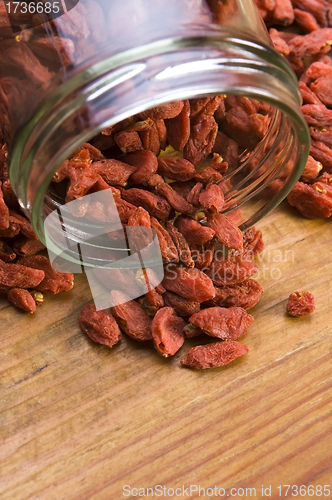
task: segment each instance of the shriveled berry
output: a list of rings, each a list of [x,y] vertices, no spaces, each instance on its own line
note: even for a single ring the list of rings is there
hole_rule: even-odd
[[[121,340],[121,332],[115,319],[107,310],[103,310],[97,311],[95,305],[88,305],[83,307],[80,313],[79,323],[84,332],[95,342],[112,347]]]
[[[293,292],[289,297],[287,305],[287,310],[288,314],[292,316],[299,317],[305,316],[313,312],[315,308],[314,300],[314,296],[309,292],[307,291],[303,293],[299,292]]]
[[[158,353],[165,357],[174,355],[180,348],[183,344],[185,339],[183,329],[185,325],[185,321],[177,315],[174,309],[170,307],[163,307],[157,312],[152,322],[152,334],[155,347]]]
[[[191,368],[198,369],[214,368],[227,365],[228,364],[237,358],[247,353],[249,348],[245,345],[235,341],[225,341],[216,343],[193,347],[181,361],[182,364]]]

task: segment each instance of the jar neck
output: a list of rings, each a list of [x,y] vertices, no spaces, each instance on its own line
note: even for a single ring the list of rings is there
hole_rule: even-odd
[[[38,237],[44,242],[44,221],[50,211],[45,201],[45,195],[55,172],[61,165],[83,142],[87,142],[103,130],[127,117],[166,102],[209,95],[228,94],[243,96],[265,101],[280,110],[283,126],[291,139],[288,149],[292,150],[294,166],[282,188],[261,207],[249,216],[243,227],[248,227],[276,207],[291,189],[303,171],[309,150],[309,134],[307,126],[300,112],[301,99],[296,78],[284,59],[270,47],[255,40],[242,39],[234,30],[219,28],[210,32],[192,31],[193,36],[179,39],[167,39],[126,51],[106,59],[75,75],[50,95],[33,118],[17,135],[11,155],[10,180],[23,208],[31,219],[32,224]],[[245,201],[254,197],[275,178],[272,174],[261,187],[252,182],[252,191],[246,186]],[[242,204],[244,200],[238,199],[233,208]]]

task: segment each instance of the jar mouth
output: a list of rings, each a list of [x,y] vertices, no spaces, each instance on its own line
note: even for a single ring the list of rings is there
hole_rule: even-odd
[[[232,197],[230,192],[226,193],[227,211],[233,210],[251,200],[257,199],[269,183],[274,181],[291,156],[293,166],[281,188],[239,226],[243,231],[275,208],[290,191],[302,173],[309,153],[310,138],[307,125],[300,112],[301,99],[295,75],[281,56],[268,46],[256,41],[237,38],[232,30],[219,28],[212,32],[186,38],[167,39],[119,54],[94,65],[66,82],[50,96],[33,119],[18,133],[11,159],[10,178],[21,205],[30,218],[38,238],[45,243],[44,219],[51,212],[46,202],[48,189],[54,174],[65,160],[80,146],[108,127],[130,116],[164,103],[204,96],[225,95],[244,96],[262,101],[274,106],[276,110],[265,138],[253,150],[249,159],[239,159],[239,169],[247,166],[254,158],[258,158],[268,138],[275,137],[274,149],[281,149],[276,166],[270,152],[269,172],[261,179],[255,179],[255,168],[248,171],[242,196]],[[256,175],[261,163],[268,160],[261,157],[256,168]],[[236,167],[226,178],[236,177]],[[282,153],[282,142],[286,138],[286,150]]]

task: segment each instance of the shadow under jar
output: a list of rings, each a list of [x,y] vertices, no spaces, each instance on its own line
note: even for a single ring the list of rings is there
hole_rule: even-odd
[[[282,56],[273,49],[253,1],[229,0],[126,0],[81,0],[75,7],[58,17],[52,18],[48,13],[17,13],[8,17],[4,3],[0,5],[0,109],[3,132],[9,149],[11,183],[25,212],[29,216],[38,238],[45,242],[44,223],[46,217],[65,202],[66,186],[52,182],[55,172],[83,143],[89,142],[101,150],[105,158],[121,159],[129,150],[153,148],[156,155],[182,157],[192,162],[198,175],[208,166],[219,168],[221,178],[217,181],[224,193],[225,203],[221,211],[226,214],[241,208],[240,230],[248,228],[276,207],[286,196],[302,173],[308,154],[310,140],[307,126],[300,112],[301,99],[295,75]],[[78,243],[88,239],[90,227],[75,214],[66,236]],[[158,125],[167,133],[157,147],[137,124],[145,121],[151,127]],[[139,144],[121,142],[116,134],[128,130],[138,135]],[[164,103],[175,103],[172,109],[177,107],[180,100],[184,102],[180,115],[163,114]],[[129,177],[126,188],[136,186]],[[187,125],[187,136],[183,133],[184,121]]]

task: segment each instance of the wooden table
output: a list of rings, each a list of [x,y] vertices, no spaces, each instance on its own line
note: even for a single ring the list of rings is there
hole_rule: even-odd
[[[135,493],[152,497],[151,490],[133,490],[159,485],[171,489],[158,498],[217,498],[218,490],[237,498],[295,498],[278,485],[330,485],[331,496],[311,496],[311,490],[297,498],[332,498],[331,401],[332,397],[331,378],[332,322],[331,317],[332,231],[331,221],[306,221],[284,205],[260,223],[267,249],[260,265],[259,281],[266,290],[260,302],[252,311],[255,321],[242,341],[249,346],[251,352],[226,367],[198,372],[180,367],[179,361],[190,345],[189,341],[172,360],[161,359],[152,349],[125,339],[113,349],[94,344],[79,330],[78,317],[80,308],[92,299],[84,276],[78,276],[73,290],[61,296],[49,297],[33,317],[22,313],[1,299],[1,349],[0,353],[1,397],[0,500],[67,500],[139,498]],[[284,314],[288,295],[295,290],[310,290],[316,298],[316,311],[308,317],[295,319]],[[192,496],[177,490],[172,497],[172,489],[192,485]],[[217,494],[207,491],[204,497],[202,488],[216,488]],[[262,494],[262,487],[271,489]]]

